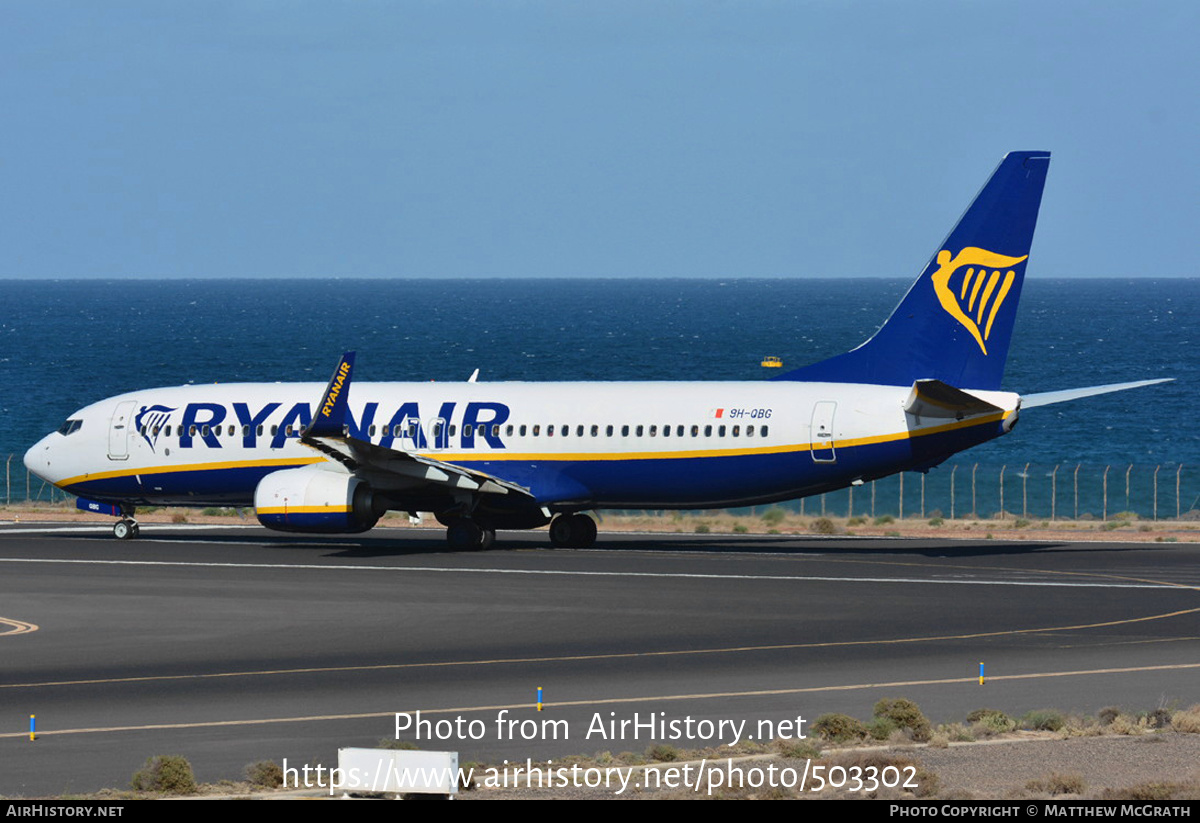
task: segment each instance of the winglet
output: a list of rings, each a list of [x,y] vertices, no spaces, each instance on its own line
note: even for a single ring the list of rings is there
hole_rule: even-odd
[[[316,409],[312,423],[305,431],[305,437],[342,436],[347,418],[348,398],[355,355],[352,351],[344,353]]]

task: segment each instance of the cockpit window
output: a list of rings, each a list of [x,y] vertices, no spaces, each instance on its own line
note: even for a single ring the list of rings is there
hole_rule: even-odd
[[[83,421],[80,419],[67,419],[57,432],[65,436],[72,434],[80,429]]]

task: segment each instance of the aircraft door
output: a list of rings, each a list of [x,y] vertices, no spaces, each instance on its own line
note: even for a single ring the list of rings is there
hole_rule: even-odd
[[[814,406],[811,427],[811,452],[813,461],[819,463],[836,463],[836,456],[834,437],[834,421],[836,406],[836,401],[818,401]]]
[[[414,417],[405,417],[401,423],[400,444],[400,448],[409,452],[416,452],[421,439],[421,425],[419,419]]]
[[[449,437],[447,427],[447,421],[442,417],[427,420],[426,430],[426,438],[428,442],[428,448],[431,450],[438,450],[448,448],[449,442]]]
[[[118,404],[111,419],[108,447],[108,455],[111,460],[128,460],[128,438],[131,431],[133,411],[137,401],[125,401]]]

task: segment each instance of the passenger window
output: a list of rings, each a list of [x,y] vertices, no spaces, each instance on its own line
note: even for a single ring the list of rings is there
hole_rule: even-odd
[[[753,425],[749,425],[746,429],[746,437],[750,437],[754,436],[754,431],[755,427]]]
[[[576,435],[582,437],[584,434],[584,425],[577,425]]]
[[[718,428],[718,437],[722,438],[726,436],[726,426],[721,424]]]
[[[597,437],[599,433],[599,429],[598,425],[592,425],[590,432],[592,437]]]
[[[649,429],[649,435],[652,437],[656,436],[657,432],[657,425],[651,425]]]
[[[643,437],[644,428],[641,424],[636,427],[636,437]]]
[[[606,425],[606,437],[612,437],[614,433],[614,425]]]
[[[451,424],[449,427],[449,437],[453,438],[456,436],[457,428],[456,424]]]
[[[627,425],[623,425],[621,429],[621,437],[628,437],[629,435],[630,427]]]
[[[368,435],[370,438],[374,438],[376,434],[376,426],[373,424],[369,426]]]
[[[271,426],[271,434],[273,437],[277,435],[278,431],[278,427],[277,424]]]
[[[527,432],[527,426],[523,423],[519,428],[519,434],[521,437],[525,437]]]
[[[705,426],[704,431],[704,437],[711,437],[713,428],[711,424]]]
[[[694,424],[691,428],[691,437],[697,437],[699,433],[699,426]]]
[[[258,423],[256,433],[260,437],[263,433],[263,425]]]
[[[464,424],[463,429],[463,437],[473,437],[474,426],[471,424]]]
[[[554,436],[555,426],[550,424],[547,428],[547,436],[550,437]]]
[[[514,426],[510,424],[506,426],[506,436],[512,436],[514,432]]]
[[[732,437],[738,437],[740,433],[740,425],[736,425],[732,427]]]
[[[663,436],[668,438],[671,434],[671,426],[665,425],[663,428]]]
[[[540,425],[534,425],[532,429],[532,433],[534,437],[539,436],[540,430]]]
[[[570,435],[570,425],[563,425],[560,430],[561,432],[561,436],[566,437]]]
[[[499,437],[500,426],[497,424],[493,424],[492,429],[492,437]],[[511,426],[509,432],[511,435]]]
[[[760,432],[762,437],[767,437],[768,435],[768,426],[764,424],[761,428],[761,432]]]

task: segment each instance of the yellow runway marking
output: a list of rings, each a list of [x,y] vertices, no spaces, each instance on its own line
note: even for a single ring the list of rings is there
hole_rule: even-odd
[[[588,654],[555,656],[368,665],[362,666],[316,667],[173,675],[0,684],[0,689],[5,689],[143,682],[322,673],[334,673],[470,666],[481,666],[661,657],[859,646],[909,644],[1031,634],[1045,634],[1115,626],[1170,618],[1200,612],[1199,607],[1154,615],[1093,623],[1064,626],[1001,630],[989,632],[904,638],[761,645],[700,649]]]
[[[597,706],[672,701],[722,699],[879,689],[894,689],[903,687],[966,684],[975,685],[975,677],[952,678],[758,690],[558,701],[554,703],[555,708]],[[342,720],[355,720],[394,717],[396,711],[374,712],[252,719],[135,725],[39,731],[38,736],[213,728]],[[1053,672],[1041,672],[1013,675],[989,676],[991,682],[1063,677],[1106,675],[1200,668],[1200,663]],[[516,711],[530,708],[528,701],[515,704],[499,704],[435,709],[421,708],[422,714],[462,714],[505,710]],[[0,738],[26,737],[26,732],[0,733]]]
[[[8,618],[0,617],[0,627],[5,626],[12,627],[4,631],[0,631],[0,636],[13,636],[37,631],[39,627],[34,624]]]

